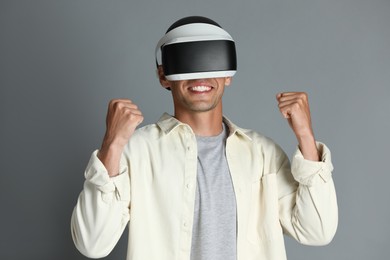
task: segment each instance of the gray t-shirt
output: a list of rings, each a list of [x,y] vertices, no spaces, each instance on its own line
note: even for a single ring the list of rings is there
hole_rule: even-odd
[[[236,201],[231,177],[226,157],[225,147],[227,135],[226,127],[224,125],[222,133],[217,136],[207,137],[201,137],[197,136],[198,154],[197,185],[195,204],[193,232],[192,239],[191,260],[237,260],[236,247],[237,228],[236,225]]]

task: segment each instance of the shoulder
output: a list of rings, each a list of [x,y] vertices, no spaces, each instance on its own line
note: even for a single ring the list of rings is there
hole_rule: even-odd
[[[134,135],[130,138],[130,142],[144,142],[156,140],[160,139],[162,134],[161,128],[155,123],[151,124],[149,124],[141,127],[137,129],[136,130],[133,134]]]
[[[230,122],[230,128],[234,136],[236,136],[240,142],[250,144],[251,148],[257,150],[265,160],[270,160],[283,161],[287,158],[285,153],[278,143],[277,143],[271,138],[256,130],[239,127]]]
[[[243,128],[238,128],[239,130],[252,140],[252,142],[259,144],[262,144],[268,146],[273,146],[278,144],[271,138],[256,130]]]
[[[150,124],[136,129],[133,134],[130,138],[127,144],[127,149],[132,150],[139,150],[143,148],[141,147],[146,147],[152,143],[159,139],[160,134],[160,130],[158,126],[155,124]]]
[[[237,136],[241,139],[251,143],[255,145],[263,147],[265,149],[277,149],[275,150],[281,149],[279,145],[271,138],[258,131],[251,129],[243,128],[238,126],[234,124],[230,121],[228,121],[228,125],[231,133]]]

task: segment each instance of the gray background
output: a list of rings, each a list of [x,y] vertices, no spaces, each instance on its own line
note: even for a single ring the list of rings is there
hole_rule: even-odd
[[[275,96],[278,91],[305,91],[309,93],[314,127],[317,139],[326,142],[331,149],[335,168],[334,177],[338,194],[340,217],[338,232],[332,243],[325,247],[307,247],[286,238],[289,259],[388,259],[390,240],[390,202],[388,155],[390,124],[388,107],[390,95],[390,1],[335,0],[319,1],[264,0],[238,1],[227,0],[171,1],[151,0],[135,1],[93,0],[35,1],[1,0],[0,5],[0,192],[0,259],[86,259],[74,248],[70,234],[70,216],[83,182],[83,172],[92,151],[99,147],[104,132],[107,103],[112,98],[130,98],[139,105],[145,116],[144,124],[155,122],[163,111],[172,112],[170,93],[160,87],[155,76],[154,47],[169,25],[177,19],[189,15],[204,15],[214,19],[230,32],[236,40],[238,51],[239,71],[225,94],[225,114],[242,127],[255,129],[273,138],[291,155],[296,144],[293,134],[277,110]],[[125,259],[127,237],[123,237],[108,259]]]

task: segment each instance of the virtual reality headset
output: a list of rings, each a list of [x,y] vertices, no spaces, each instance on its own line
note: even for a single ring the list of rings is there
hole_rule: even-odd
[[[236,73],[237,67],[236,52],[234,40],[229,34],[214,22],[215,24],[200,22],[192,22],[168,30],[166,34],[161,38],[156,47],[156,60],[157,66],[162,65],[165,77],[171,81],[207,78],[230,77]]]

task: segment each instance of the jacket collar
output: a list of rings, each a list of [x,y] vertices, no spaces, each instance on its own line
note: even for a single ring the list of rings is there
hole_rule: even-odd
[[[174,117],[168,114],[169,113],[164,113],[160,118],[157,123],[159,127],[164,133],[168,135],[169,134],[173,131],[180,126],[185,126],[191,129],[187,124],[181,122]],[[241,128],[237,126],[233,123],[226,117],[224,115],[223,120],[223,121],[227,126],[229,130],[229,137],[236,135],[242,136],[251,141],[253,139],[246,133],[247,131],[246,130]]]

